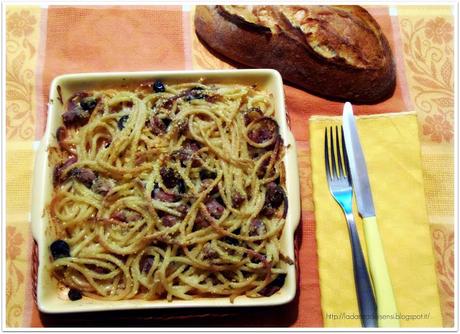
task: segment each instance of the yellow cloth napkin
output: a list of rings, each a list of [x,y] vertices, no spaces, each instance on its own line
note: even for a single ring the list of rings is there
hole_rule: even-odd
[[[397,113],[391,114],[362,116],[357,118],[357,125],[363,150],[366,160],[380,234],[400,316],[401,327],[442,327],[440,304],[435,272],[435,265],[426,211],[417,121],[415,113]],[[313,193],[315,211],[322,309],[325,327],[361,327],[354,283],[351,250],[346,222],[341,210],[329,193],[326,179],[324,163],[324,127],[341,124],[341,117],[311,117],[310,122],[310,135]],[[365,255],[366,247],[362,226],[362,221],[354,204],[354,213]]]

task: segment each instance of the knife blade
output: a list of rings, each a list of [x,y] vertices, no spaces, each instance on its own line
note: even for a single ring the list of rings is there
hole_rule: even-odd
[[[363,219],[363,223],[367,248],[368,252],[369,266],[376,297],[378,318],[378,327],[399,327],[398,313],[390,277],[388,270],[378,227],[366,163],[359,137],[352,106],[349,102],[346,102],[343,110],[343,134],[345,142],[353,187],[355,193],[357,206],[360,215]]]
[[[344,106],[343,115],[343,122],[345,142],[348,155],[353,187],[355,192],[358,210],[362,217],[370,217],[375,216],[375,213],[366,164],[358,135],[355,121],[353,113],[352,106],[349,102],[346,102]]]

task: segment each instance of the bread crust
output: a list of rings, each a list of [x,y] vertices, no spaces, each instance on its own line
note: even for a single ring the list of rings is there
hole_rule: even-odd
[[[268,10],[267,18],[260,19],[252,14],[261,8],[252,9],[252,13],[243,8],[240,14],[236,9],[233,13],[224,6],[197,6],[195,14],[195,27],[197,35],[213,50],[239,63],[258,68],[273,68],[279,71],[284,79],[314,94],[335,100],[345,100],[359,104],[373,104],[384,100],[393,94],[396,82],[395,65],[388,42],[374,18],[365,10],[358,6],[264,6],[263,10]],[[334,31],[343,26],[346,28],[341,36]],[[298,19],[303,14],[303,10],[311,16]],[[330,18],[330,22],[322,20],[322,16]],[[313,34],[309,31],[305,32],[305,28],[313,30]],[[334,45],[327,45],[331,40]]]

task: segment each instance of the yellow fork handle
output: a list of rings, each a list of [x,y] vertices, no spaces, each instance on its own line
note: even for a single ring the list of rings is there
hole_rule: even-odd
[[[398,312],[397,309],[391,282],[386,263],[382,244],[378,228],[376,217],[367,217],[363,219],[364,229],[368,254],[369,264],[376,298],[378,318],[378,327],[400,327],[399,320],[394,318]]]

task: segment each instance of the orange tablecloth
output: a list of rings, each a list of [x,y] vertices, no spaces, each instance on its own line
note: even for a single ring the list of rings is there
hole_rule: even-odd
[[[124,312],[75,316],[55,316],[39,314],[33,300],[31,257],[33,245],[29,223],[31,178],[34,154],[33,145],[43,134],[46,115],[49,84],[55,76],[66,73],[98,71],[123,71],[185,69],[214,69],[231,67],[208,52],[195,36],[193,26],[193,9],[188,6],[139,6],[109,7],[83,6],[75,7],[51,6],[47,8],[8,6],[6,12],[7,62],[6,122],[7,148],[7,264],[6,318],[8,327],[73,326],[270,326],[321,327],[323,323],[321,311],[313,207],[311,192],[308,119],[313,114],[340,114],[341,104],[322,99],[285,85],[286,99],[291,125],[298,147],[302,202],[302,220],[298,233],[300,283],[297,297],[292,303],[280,307],[245,310],[230,309],[220,310],[185,310],[158,312]],[[421,131],[422,153],[426,197],[437,267],[438,286],[441,298],[444,326],[453,326],[454,309],[453,266],[454,165],[453,140],[453,26],[452,7],[425,7],[419,5],[410,7],[395,6],[367,7],[382,27],[389,40],[397,61],[398,81],[395,95],[385,102],[371,106],[357,106],[357,114],[395,112],[413,109],[417,111]]]

